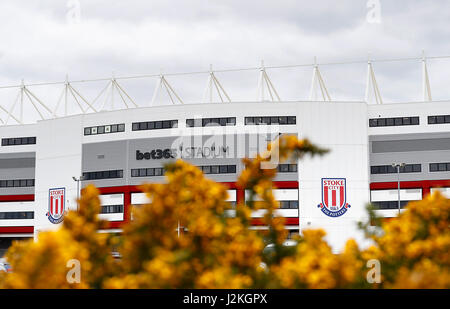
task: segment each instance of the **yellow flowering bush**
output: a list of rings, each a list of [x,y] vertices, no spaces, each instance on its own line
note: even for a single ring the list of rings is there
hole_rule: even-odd
[[[0,273],[0,288],[94,288],[99,288],[105,277],[112,275],[115,267],[111,252],[111,248],[114,243],[113,236],[109,234],[96,232],[107,226],[107,222],[97,219],[100,211],[99,191],[94,187],[90,186],[85,189],[79,202],[79,210],[70,212],[66,215],[61,228],[57,230],[39,233],[37,241],[31,240],[27,241],[15,242],[5,255],[14,272],[8,274]],[[67,280],[68,264],[70,260],[79,260],[81,267],[81,283],[71,283]]]
[[[148,195],[149,203],[132,209],[133,220],[123,226],[123,232],[119,235],[97,232],[107,227],[107,222],[98,219],[100,204],[97,189],[92,186],[84,188],[79,203],[79,210],[69,212],[59,230],[39,233],[37,241],[15,242],[5,255],[13,268],[12,274],[0,273],[0,288],[450,288],[450,238],[449,225],[450,201],[437,192],[421,201],[411,203],[397,219],[380,224],[378,233],[366,233],[374,241],[370,248],[361,248],[350,238],[341,254],[334,254],[324,238],[325,232],[321,230],[304,230],[294,246],[284,246],[287,235],[283,218],[276,217],[274,213],[279,206],[273,194],[273,182],[276,172],[274,168],[264,168],[273,158],[281,161],[301,159],[305,154],[321,155],[327,152],[304,140],[299,140],[294,136],[282,136],[269,146],[267,151],[253,159],[244,159],[245,168],[237,182],[238,187],[249,191],[250,199],[237,205],[233,210],[227,201],[227,187],[206,178],[198,168],[180,160],[166,166],[167,184],[143,184],[140,189]],[[70,283],[67,279],[67,260],[80,260],[81,270],[81,283]],[[369,269],[366,263],[371,260],[379,261],[381,268],[381,283],[372,284],[366,279]],[[258,209],[265,209],[263,222],[269,229],[260,231],[250,229],[251,212]],[[110,253],[117,249],[122,257],[115,261]]]

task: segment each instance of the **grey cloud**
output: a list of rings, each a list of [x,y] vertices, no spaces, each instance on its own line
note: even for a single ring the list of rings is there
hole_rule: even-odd
[[[344,1],[297,1],[291,0],[275,1],[263,0],[240,1],[236,0],[220,1],[193,0],[189,1],[135,1],[81,0],[81,23],[73,25],[67,24],[68,2],[57,0],[30,1],[24,0],[5,0],[0,3],[0,35],[2,42],[0,53],[0,85],[18,84],[22,78],[29,82],[63,80],[68,72],[72,79],[86,79],[111,76],[112,70],[121,75],[167,72],[207,71],[210,63],[217,69],[258,66],[262,58],[267,65],[312,63],[314,55],[321,62],[364,60],[370,51],[372,58],[389,58],[419,56],[423,48],[430,56],[450,54],[449,31],[450,3],[423,1],[380,1],[382,22],[378,24],[367,23],[367,1],[348,0]],[[412,62],[375,63],[374,67],[385,102],[420,100],[420,61]],[[366,68],[365,63],[356,65],[326,66],[321,67],[325,81],[332,97],[338,100],[363,100]],[[283,99],[306,99],[311,81],[312,68],[268,70]],[[255,100],[258,71],[250,72],[222,73],[218,75],[234,100]],[[207,76],[190,76],[170,77],[170,81],[186,102],[198,102],[202,97]],[[444,100],[450,96],[446,82],[450,65],[450,60],[429,60],[429,67],[433,97]],[[140,104],[146,104],[150,101],[155,83],[154,78],[140,81],[122,81]],[[92,99],[102,86],[94,83],[79,86]],[[53,106],[58,89],[39,92]],[[8,107],[11,103],[11,97],[3,98],[0,90],[1,105]]]

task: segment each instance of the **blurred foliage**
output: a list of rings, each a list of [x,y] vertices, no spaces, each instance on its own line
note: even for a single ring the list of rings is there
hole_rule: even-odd
[[[374,226],[360,224],[374,245],[363,249],[352,239],[348,240],[344,250],[338,254],[333,253],[323,230],[304,230],[293,246],[284,246],[287,235],[283,219],[273,214],[280,205],[273,196],[275,169],[261,167],[273,159],[283,161],[300,159],[305,155],[321,155],[327,152],[305,140],[299,140],[294,136],[281,136],[262,154],[253,159],[244,159],[245,169],[240,176],[237,183],[240,188],[250,191],[250,202],[238,204],[233,211],[227,201],[227,187],[206,178],[198,168],[180,160],[166,166],[167,184],[143,184],[140,189],[146,193],[152,203],[132,208],[133,220],[123,226],[121,235],[97,232],[107,228],[107,222],[97,219],[100,210],[99,191],[91,185],[83,189],[78,211],[70,211],[58,230],[39,233],[37,241],[15,242],[6,255],[14,272],[0,274],[0,288],[450,288],[450,236],[449,227],[450,201],[437,192],[420,201],[410,203],[405,211],[397,218],[388,222],[375,218],[371,211],[371,222],[378,225],[379,233],[372,233]],[[66,279],[68,270],[66,262],[77,258],[81,264],[81,283],[68,283]],[[381,283],[369,284],[366,279],[368,270],[367,261],[377,259],[381,264]],[[266,209],[262,222],[270,228],[262,231],[250,229],[251,212],[258,209]],[[117,249],[122,257],[115,261],[110,252]]]

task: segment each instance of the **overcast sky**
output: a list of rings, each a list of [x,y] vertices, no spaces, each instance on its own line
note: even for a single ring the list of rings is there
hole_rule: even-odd
[[[143,74],[206,71],[212,63],[215,69],[258,67],[263,58],[266,66],[311,63],[316,55],[319,63],[366,60],[369,53],[373,59],[408,57],[420,57],[423,49],[428,56],[450,55],[450,1],[384,1],[350,0],[344,1],[254,0],[181,0],[129,0],[125,1],[87,0],[1,0],[0,5],[0,86],[19,84],[22,78],[28,83],[62,81],[68,73],[71,80],[109,77],[114,70],[116,76]],[[398,62],[374,63],[374,69],[384,102],[421,101],[422,95],[420,60]],[[319,68],[333,100],[362,100],[364,96],[367,65],[363,63],[347,65],[324,65]],[[272,69],[267,71],[282,100],[307,100],[313,72],[311,66],[287,69]],[[234,101],[256,100],[258,71],[216,73],[219,80]],[[201,102],[208,75],[167,76],[174,89],[186,103]],[[436,60],[429,59],[428,63],[433,99],[442,100],[450,98],[450,59]],[[155,77],[139,80],[119,81],[140,106],[149,105],[156,83]],[[55,106],[62,89],[60,85],[29,88],[48,105]],[[90,100],[94,99],[107,82],[73,84]],[[0,105],[9,109],[17,94],[17,89],[0,89]],[[164,96],[158,104],[170,104]],[[0,118],[5,120],[5,114],[0,111]]]

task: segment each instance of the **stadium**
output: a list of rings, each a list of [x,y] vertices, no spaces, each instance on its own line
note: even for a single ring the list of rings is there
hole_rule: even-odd
[[[450,101],[432,101],[425,67],[423,102],[382,103],[371,64],[368,62],[366,101],[334,101],[330,99],[317,65],[313,65],[313,80],[310,100],[288,101],[281,100],[264,67],[260,67],[260,84],[261,100],[250,102],[232,102],[213,72],[209,72],[207,95],[216,91],[221,100],[184,104],[163,75],[159,76],[158,90],[167,92],[173,105],[138,107],[118,82],[119,78],[111,80],[111,89],[116,89],[127,108],[112,110],[98,110],[66,81],[58,106],[71,95],[78,98],[78,106],[84,104],[87,109],[78,114],[47,117],[33,123],[26,123],[9,109],[2,107],[3,115],[17,123],[9,125],[6,119],[0,127],[0,249],[7,249],[12,240],[36,237],[39,232],[57,228],[63,219],[65,211],[77,209],[76,200],[81,188],[91,183],[100,188],[102,208],[101,217],[110,222],[109,229],[101,232],[120,232],[123,224],[131,220],[131,206],[149,202],[138,186],[144,182],[164,182],[164,163],[181,158],[201,168],[206,176],[227,186],[232,208],[247,198],[246,192],[235,184],[243,167],[242,158],[251,157],[262,151],[281,134],[291,134],[308,139],[331,152],[322,157],[306,158],[299,161],[276,164],[275,195],[280,204],[278,215],[286,218],[286,227],[292,235],[308,228],[326,229],[328,242],[338,251],[351,236],[361,243],[364,238],[356,223],[367,220],[366,204],[375,204],[377,215],[388,218],[396,217],[407,202],[421,199],[434,190],[440,190],[450,198]],[[25,99],[41,108],[48,109],[25,84],[20,86],[21,96],[15,103],[22,111]],[[257,211],[252,214],[254,230],[267,228],[260,222],[264,211]],[[375,102],[368,100],[369,94],[373,94]]]

